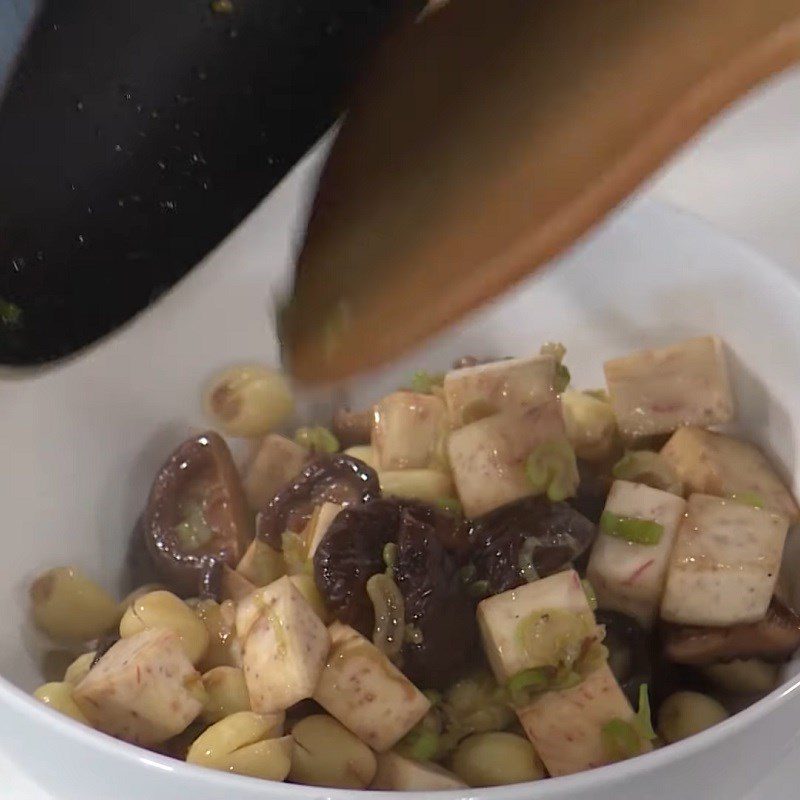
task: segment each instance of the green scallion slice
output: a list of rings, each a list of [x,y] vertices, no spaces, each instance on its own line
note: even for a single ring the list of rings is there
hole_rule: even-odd
[[[336,453],[340,448],[340,444],[336,436],[329,430],[322,426],[316,426],[314,427],[302,427],[297,429],[294,439],[297,444],[314,452],[319,453]]]
[[[640,754],[642,749],[641,737],[635,727],[622,719],[614,718],[604,725],[601,730],[601,741],[607,757],[611,761],[620,761]]]
[[[481,599],[487,596],[489,592],[489,584],[488,580],[479,580],[469,583],[466,591],[474,598]]]
[[[760,494],[754,491],[746,491],[738,492],[731,495],[731,500],[740,504],[754,507],[759,509],[764,508],[765,504],[764,499]]]
[[[408,743],[408,753],[413,760],[422,761],[429,761],[436,756],[439,748],[439,739],[438,734],[431,730],[425,729],[417,730]]]
[[[463,516],[463,509],[459,500],[454,497],[442,497],[435,500],[435,505],[442,510],[455,516]]]
[[[608,511],[603,511],[600,521],[600,529],[605,533],[637,544],[654,545],[658,544],[663,534],[663,526],[651,520],[620,516]]]
[[[650,741],[656,738],[657,735],[652,724],[648,687],[646,683],[642,683],[639,689],[638,706],[638,710],[633,724],[642,739]]]
[[[589,605],[593,612],[598,609],[598,600],[594,588],[588,579],[582,579],[581,583]]]
[[[564,392],[569,385],[571,380],[571,375],[569,369],[564,364],[560,363],[556,365],[555,373],[554,386],[556,393],[560,394]]]
[[[558,502],[575,495],[580,480],[574,450],[564,436],[543,442],[535,448],[526,461],[526,474],[535,494],[546,494],[551,501]]]
[[[428,394],[432,393],[434,387],[443,385],[444,375],[440,373],[438,374],[430,373],[425,370],[418,370],[413,375],[410,382],[410,389],[415,392],[419,393]]]
[[[514,675],[507,684],[507,689],[513,705],[522,705],[530,701],[532,695],[550,689],[552,671],[541,667],[524,670]]]
[[[393,569],[396,562],[398,549],[396,543],[392,542],[388,542],[384,547],[382,553],[382,557],[385,565],[389,570]]]
[[[545,689],[549,685],[548,671],[544,668],[534,668],[521,671],[512,677],[507,685],[510,692],[516,693],[524,689],[538,691]]]
[[[0,296],[0,326],[5,327],[10,329],[14,329],[20,326],[22,321],[22,311],[20,307],[14,303],[6,300]]]

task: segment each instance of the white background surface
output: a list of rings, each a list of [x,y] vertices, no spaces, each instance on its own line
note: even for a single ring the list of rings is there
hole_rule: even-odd
[[[680,155],[643,191],[700,215],[727,232],[750,243],[776,261],[796,271],[800,281],[800,118],[800,71],[794,71],[742,101]],[[730,798],[734,800],[786,800],[797,797],[800,780],[800,740],[796,748],[784,756],[757,791],[745,798]],[[0,797],[18,800],[59,800],[42,793],[0,753]]]

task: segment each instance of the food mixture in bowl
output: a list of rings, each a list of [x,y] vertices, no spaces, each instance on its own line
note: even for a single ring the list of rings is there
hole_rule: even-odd
[[[605,362],[606,390],[572,389],[562,346],[547,344],[534,356],[500,359],[462,358],[445,374],[416,373],[408,385],[380,399],[370,410],[338,410],[327,427],[305,427],[283,436],[294,402],[283,376],[261,367],[236,367],[218,376],[205,393],[205,406],[216,428],[181,443],[156,475],[131,543],[130,562],[138,587],[120,603],[74,567],[58,567],[38,577],[30,591],[36,626],[75,656],[65,673],[35,691],[40,700],[101,732],[195,764],[272,780],[351,789],[429,790],[502,785],[570,774],[646,753],[706,729],[774,688],[782,662],[800,646],[800,619],[780,592],[778,580],[786,531],[799,516],[798,505],[772,465],[752,443],[711,429],[733,422],[735,410],[722,343],[711,335]],[[253,439],[252,453],[240,471],[222,435]]]

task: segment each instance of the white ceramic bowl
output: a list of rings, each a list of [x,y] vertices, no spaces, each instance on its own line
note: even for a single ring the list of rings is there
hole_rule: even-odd
[[[243,359],[276,363],[277,349],[272,330],[271,292],[285,280],[311,177],[321,153],[307,158],[226,243],[152,308],[99,345],[46,370],[0,372],[0,437],[4,474],[0,485],[3,539],[0,593],[0,746],[59,800],[113,797],[119,800],[216,800],[353,798],[352,792],[273,784],[205,770],[155,755],[91,731],[47,709],[26,694],[38,683],[42,644],[27,621],[26,588],[33,575],[52,565],[75,563],[113,589],[120,572],[128,536],[158,466],[177,443],[202,425],[198,387],[218,368]],[[374,398],[416,367],[440,367],[463,353],[529,353],[548,338],[568,345],[568,362],[578,386],[601,385],[604,358],[706,332],[720,333],[729,343],[739,405],[739,429],[765,447],[797,482],[798,421],[800,417],[800,293],[792,278],[745,248],[722,237],[687,216],[661,206],[638,203],[623,211],[541,278],[522,286],[405,362],[357,389]],[[792,663],[783,686],[747,710],[702,735],[644,757],[580,775],[528,785],[441,795],[489,800],[691,798],[733,800],[751,788],[792,742],[800,715],[797,664]]]

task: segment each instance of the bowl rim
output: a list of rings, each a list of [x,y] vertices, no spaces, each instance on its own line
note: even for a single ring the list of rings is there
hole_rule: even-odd
[[[666,747],[620,762],[569,775],[537,781],[496,787],[437,791],[434,796],[446,800],[544,800],[568,797],[571,791],[587,790],[599,782],[620,783],[646,772],[706,751],[777,709],[787,698],[800,690],[800,674],[780,685],[768,695],[723,721],[700,733]],[[192,764],[147,750],[91,728],[56,711],[0,676],[0,698],[18,711],[60,735],[65,736],[100,755],[149,769],[170,773],[178,780],[203,783],[209,787],[232,792],[238,788],[252,795],[252,790],[279,791],[281,798],[300,800],[353,800],[354,790],[300,785],[231,774]],[[399,797],[409,800],[431,800],[431,791],[396,792],[398,791],[359,790],[355,796],[371,800],[388,800]]]
[[[242,791],[244,797],[261,796],[293,800],[353,800],[354,790],[285,783],[227,773],[195,765],[147,750],[86,726],[50,708],[0,674],[0,707],[7,706],[42,727],[44,732],[64,736],[97,755],[114,761],[171,774],[175,780],[229,792]],[[557,800],[568,797],[572,791],[587,791],[599,782],[609,786],[620,784],[644,773],[707,751],[773,713],[800,690],[800,677],[798,673],[749,706],[710,728],[687,739],[627,760],[578,773],[544,780],[489,788],[437,791],[434,796],[443,800]],[[738,252],[765,271],[789,281],[800,297],[798,277],[787,266],[772,260],[744,241],[691,212],[666,201],[641,197],[625,208],[626,216],[633,210],[678,222],[722,240],[727,248]],[[154,312],[167,296],[171,296],[184,284],[193,280],[208,262],[216,259],[226,243],[243,227],[252,223],[258,214],[255,210],[244,222],[156,301],[108,335],[65,358],[41,365],[0,369],[0,385],[6,380],[35,380],[65,368],[129,332]],[[431,791],[398,792],[366,790],[356,792],[367,800],[389,800],[400,797],[410,800],[431,800]],[[277,193],[306,161],[314,158],[320,145],[316,145],[272,192]]]

